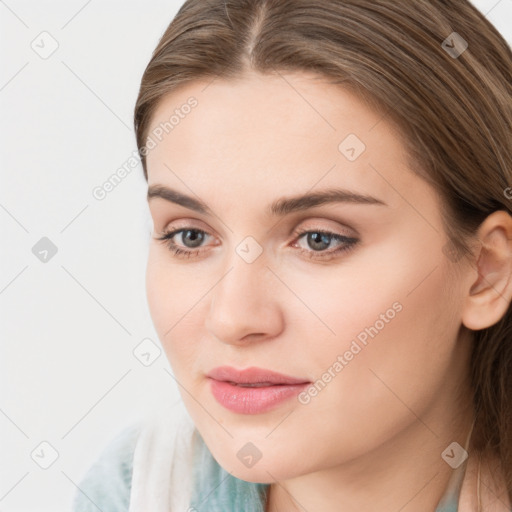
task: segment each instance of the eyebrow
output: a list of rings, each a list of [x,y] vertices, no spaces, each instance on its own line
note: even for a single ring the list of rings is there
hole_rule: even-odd
[[[360,194],[349,190],[337,188],[290,197],[284,197],[277,200],[272,203],[267,211],[269,215],[278,216],[283,216],[295,212],[306,210],[320,205],[332,203],[349,203],[379,205],[389,206],[384,201],[369,195]],[[148,202],[153,198],[159,197],[169,202],[180,205],[184,207],[206,215],[213,215],[212,210],[202,201],[193,197],[185,195],[173,189],[160,185],[153,185],[148,188],[147,198]]]

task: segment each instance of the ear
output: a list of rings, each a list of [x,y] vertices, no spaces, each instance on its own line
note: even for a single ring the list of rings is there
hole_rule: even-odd
[[[512,295],[512,218],[506,211],[498,210],[488,216],[480,226],[477,234],[480,246],[476,254],[478,276],[476,280],[472,277],[470,288],[463,310],[462,323],[468,328],[474,330],[481,330],[496,324],[505,314],[508,309]]]

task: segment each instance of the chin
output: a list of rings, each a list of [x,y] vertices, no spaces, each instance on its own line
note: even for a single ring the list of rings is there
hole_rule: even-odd
[[[225,451],[221,457],[218,457],[212,453],[219,465],[226,471],[230,473],[237,478],[248,482],[257,483],[268,484],[293,478],[301,474],[296,459],[287,464],[281,456],[273,457],[270,456],[266,457],[265,453],[261,454],[261,458],[250,467],[245,467],[242,454],[239,458],[238,452],[227,457]]]

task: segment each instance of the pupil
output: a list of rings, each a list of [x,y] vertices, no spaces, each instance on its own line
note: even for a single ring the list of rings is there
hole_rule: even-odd
[[[187,236],[188,235],[193,234],[190,236],[190,240],[191,238],[193,244],[192,247],[196,247],[199,246],[202,240],[203,235],[201,232],[201,235],[198,231],[192,230],[188,230],[185,232]]]
[[[325,249],[329,244],[330,235],[321,233],[313,233],[309,235],[308,236],[308,241],[313,249],[318,250]],[[324,246],[318,247],[317,244],[323,245],[322,244],[322,239],[323,241]]]

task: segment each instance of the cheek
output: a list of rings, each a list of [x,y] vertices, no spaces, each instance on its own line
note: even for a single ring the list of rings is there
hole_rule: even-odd
[[[436,234],[414,233],[414,226],[403,232],[401,238],[386,235],[381,241],[330,267],[320,267],[314,273],[298,272],[294,267],[282,276],[284,281],[294,283],[294,291],[304,304],[294,301],[289,310],[294,312],[291,328],[304,333],[300,338],[311,347],[309,356],[323,365],[350,349],[354,340],[362,347],[357,359],[369,363],[377,363],[393,354],[401,356],[394,364],[407,366],[407,359],[422,360],[420,355],[434,351],[440,354],[451,348],[444,341],[453,338],[460,328],[462,303],[459,283],[442,251]]]
[[[333,433],[342,423],[346,433],[352,431],[365,432],[369,439],[377,439],[385,435],[387,422],[388,434],[415,411],[420,416],[436,394],[441,393],[454,361],[457,335],[460,325],[461,302],[456,299],[457,283],[444,258],[431,252],[431,259],[427,262],[414,257],[410,252],[391,250],[387,253],[384,249],[379,254],[380,265],[362,259],[347,272],[343,270],[338,279],[334,274],[329,281],[325,280],[323,288],[331,298],[328,302],[317,293],[308,296],[317,307],[316,312],[336,332],[336,336],[327,334],[322,337],[321,343],[310,343],[307,353],[302,355],[315,367],[315,389],[306,408],[332,411]],[[304,283],[304,289],[313,290],[312,283]],[[390,263],[388,267],[382,265],[383,258]],[[362,273],[363,268],[373,269]]]
[[[154,327],[170,362],[173,367],[193,361],[198,349],[198,334],[203,321],[199,316],[204,314],[204,294],[214,283],[215,276],[211,277],[211,283],[194,279],[194,274],[186,267],[170,263],[169,258],[161,248],[151,246],[148,257],[146,272],[146,292],[149,310]]]
[[[174,311],[173,307],[176,295],[172,293],[173,287],[173,280],[170,278],[171,274],[167,270],[159,249],[151,245],[149,251],[146,270],[146,293],[149,309],[153,323],[161,341],[164,342],[163,335],[168,328],[172,325],[169,313]]]

